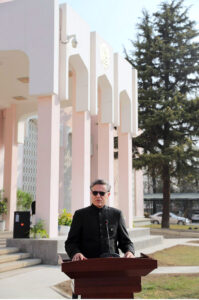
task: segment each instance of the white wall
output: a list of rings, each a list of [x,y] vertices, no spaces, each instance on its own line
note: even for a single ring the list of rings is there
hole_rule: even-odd
[[[6,3],[0,5],[0,50],[19,50],[25,52],[29,58],[30,66],[30,95],[47,95],[55,93],[56,95],[58,92],[58,61],[59,55],[58,51],[59,37],[59,5],[58,0],[19,0]]]

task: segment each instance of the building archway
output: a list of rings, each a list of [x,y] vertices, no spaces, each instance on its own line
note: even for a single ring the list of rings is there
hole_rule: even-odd
[[[29,95],[29,58],[23,51],[15,50],[9,50],[7,51],[0,51],[0,107],[3,117],[1,121],[3,126],[0,126],[1,134],[2,139],[0,143],[1,152],[1,159],[0,159],[3,181],[3,187],[5,192],[5,196],[8,198],[8,211],[6,219],[6,230],[12,230],[13,226],[14,212],[16,209],[17,174],[17,145],[18,139],[17,135],[18,131],[18,120],[20,117],[20,111],[22,111],[27,104],[35,102],[35,98]]]

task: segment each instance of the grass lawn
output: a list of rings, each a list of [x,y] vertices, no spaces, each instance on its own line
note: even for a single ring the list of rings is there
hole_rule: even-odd
[[[150,299],[189,299],[187,298],[198,299],[199,297],[199,267],[197,274],[159,274],[149,275],[142,278],[142,292],[134,294],[135,298]],[[149,255],[149,256],[154,258],[158,260],[158,266],[199,266],[199,247],[195,246],[178,245],[154,253]]]
[[[151,257],[158,260],[158,266],[199,266],[199,247],[195,246],[177,245],[154,253],[148,255]]]
[[[147,276],[142,278],[142,292],[133,294],[135,298],[150,299],[191,299],[189,298],[195,299],[199,299],[199,272],[198,274],[176,275],[165,275],[157,274]]]

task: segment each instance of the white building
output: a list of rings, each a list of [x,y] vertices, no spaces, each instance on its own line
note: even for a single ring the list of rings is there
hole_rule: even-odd
[[[137,134],[137,73],[126,60],[113,51],[110,45],[95,32],[90,32],[89,26],[67,4],[59,5],[58,0],[14,0],[0,4],[0,182],[9,200],[8,204],[7,229],[13,229],[13,215],[16,208],[17,168],[17,146],[25,141],[25,126],[26,120],[37,114],[38,120],[37,124],[38,132],[37,150],[36,201],[36,218],[44,220],[50,237],[57,237],[57,220],[59,208],[66,206],[73,212],[80,207],[84,207],[90,204],[90,193],[89,188],[90,182],[97,178],[108,180],[112,187],[112,194],[109,205],[116,206],[114,198],[114,169],[113,146],[114,128],[116,128],[119,141],[118,174],[117,188],[118,192],[117,206],[123,211],[126,219],[127,227],[131,228],[133,216],[143,215],[143,200],[142,181],[135,176],[135,198],[133,204],[132,155],[132,136]],[[68,186],[68,178],[72,178],[71,182]],[[68,191],[63,187],[67,185]]]

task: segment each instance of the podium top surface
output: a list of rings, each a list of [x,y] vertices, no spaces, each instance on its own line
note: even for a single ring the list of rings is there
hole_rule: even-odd
[[[93,258],[81,261],[64,261],[62,264],[62,271],[66,274],[71,278],[75,278],[90,277],[92,276],[97,277],[104,276],[102,277],[109,276],[139,276],[144,276],[151,272],[153,269],[157,268],[157,260],[151,258],[147,256],[143,255],[142,257],[134,258],[116,258],[112,257],[108,258]]]

